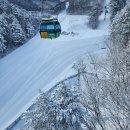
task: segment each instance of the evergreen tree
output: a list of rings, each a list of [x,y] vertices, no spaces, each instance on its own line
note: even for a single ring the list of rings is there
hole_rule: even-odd
[[[8,37],[9,35],[8,31],[7,30],[9,29],[9,25],[6,18],[7,16],[7,14],[6,13],[2,13],[0,16],[0,33],[2,36],[2,40],[3,38],[5,42],[4,43],[6,47],[8,47],[9,41]]]
[[[54,102],[50,100],[49,95],[48,97],[45,93],[41,92],[40,91],[40,95],[37,99],[35,104],[36,106],[37,107],[33,110],[31,110],[27,112],[23,115],[26,120],[26,126],[25,130],[43,130],[49,128],[50,128],[51,124],[52,126],[51,121],[52,123],[53,119],[57,119],[55,117],[55,108],[53,103]]]
[[[24,43],[26,39],[26,38],[30,38],[34,36],[36,33],[38,29],[39,22],[38,17],[34,17],[32,13],[23,9],[22,8],[18,6],[13,4],[7,0],[1,0],[0,3],[0,33],[3,37],[5,41],[5,45],[7,50],[9,50],[5,52],[12,51],[14,47],[14,46],[18,46]],[[17,0],[16,4],[18,2]]]
[[[117,13],[118,12],[125,7],[126,3],[126,0],[111,0],[109,4],[110,8],[110,18],[111,22],[112,22],[114,18]]]
[[[97,0],[96,3],[94,5],[90,14],[89,25],[90,25],[92,29],[96,29],[98,27],[99,17],[100,13],[101,15],[101,8],[99,3],[98,2]]]
[[[80,103],[79,99],[80,95],[75,90],[73,91],[69,89],[68,88],[65,84],[61,84],[63,85],[60,85],[58,90],[54,92],[54,93],[52,96],[41,93],[35,104],[35,110],[31,110],[24,114],[24,118],[26,119],[26,130],[42,130],[46,129],[61,130],[81,130],[81,123],[83,123],[86,118],[87,120],[88,114]]]
[[[58,110],[57,118],[58,124],[61,129],[62,130],[79,130],[83,129],[81,127],[81,122],[82,124],[85,118],[86,113],[85,112],[80,105],[81,105],[79,101],[80,94],[75,91],[75,90],[73,91],[64,84],[63,83],[60,87],[60,90],[56,93],[58,101],[57,99],[57,101],[60,107],[60,110]]]
[[[18,45],[19,47],[19,45],[24,43],[26,39],[25,33],[23,31],[20,24],[19,24],[18,20],[14,17],[13,18],[14,20],[13,21],[11,25],[10,25],[12,32],[12,41],[14,45]]]
[[[26,28],[26,34],[27,38],[31,37],[35,34],[35,30],[31,23],[28,22]]]
[[[130,43],[129,44],[130,36],[130,6],[126,6],[115,18],[115,19],[112,24],[111,27],[111,33],[110,38],[113,43],[113,45],[119,46],[118,47],[118,49],[121,50],[127,47]]]
[[[75,7],[75,0],[69,0],[69,6],[67,12],[71,13],[69,14],[74,14],[76,10]]]
[[[6,29],[8,26],[8,25],[7,21],[5,17],[6,17],[6,14],[4,13],[3,12],[0,16],[0,34],[4,35],[5,37],[6,33]]]
[[[2,52],[6,49],[5,42],[7,41],[5,41],[3,36],[0,34],[0,52]]]

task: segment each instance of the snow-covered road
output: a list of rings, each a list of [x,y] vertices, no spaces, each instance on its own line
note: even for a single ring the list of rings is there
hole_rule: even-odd
[[[71,39],[70,36],[61,36],[61,38],[53,40],[44,40],[40,38],[39,34],[38,34],[26,44],[19,48],[9,55],[4,58],[0,61],[0,130],[4,130],[11,122],[31,105],[33,100],[37,96],[39,88],[45,91],[49,90],[51,87],[66,76],[70,69],[67,69],[76,59],[85,54],[91,54],[96,52],[101,51],[101,49],[104,45],[104,39],[103,35],[105,35],[107,31],[103,31],[99,29],[97,33],[93,31],[88,30],[88,37],[86,32],[83,37],[75,36]],[[91,34],[94,37],[89,37]],[[94,33],[95,35],[89,33]],[[101,34],[98,33],[101,32]]]

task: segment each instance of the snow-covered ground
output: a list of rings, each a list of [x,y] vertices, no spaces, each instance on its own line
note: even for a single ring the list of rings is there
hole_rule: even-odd
[[[73,62],[78,58],[86,54],[101,53],[105,53],[102,49],[105,45],[104,43],[105,37],[108,33],[108,20],[106,21],[103,20],[103,15],[101,16],[100,21],[100,27],[96,30],[92,30],[88,27],[87,22],[87,16],[72,16],[66,15],[61,22],[62,30],[68,32],[73,32],[77,34],[73,35],[62,35],[57,39],[51,40],[47,40],[41,39],[39,33],[27,43],[10,54],[4,58],[0,62],[0,130],[3,130],[19,116],[24,111],[31,105],[33,101],[38,95],[38,90],[41,89],[44,91],[47,91],[59,81],[74,73],[71,69]]]

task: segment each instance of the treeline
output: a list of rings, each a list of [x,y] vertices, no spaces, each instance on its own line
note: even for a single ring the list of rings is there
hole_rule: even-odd
[[[39,3],[40,5],[40,0],[37,1],[39,2],[37,3],[33,0],[8,0],[9,2],[15,5],[17,5],[27,10],[28,11],[36,11],[40,10],[38,3]]]
[[[0,51],[2,55],[2,52],[7,52],[7,53],[13,48],[22,45],[28,39],[32,37],[36,34],[38,30],[39,20],[36,16],[35,18],[32,13],[18,6],[13,4],[6,0],[5,2],[4,0],[0,2]]]
[[[68,0],[69,2],[69,6],[67,10],[68,13],[71,14],[77,14],[82,15],[80,14],[88,15],[90,13],[94,3],[95,3],[95,0]]]

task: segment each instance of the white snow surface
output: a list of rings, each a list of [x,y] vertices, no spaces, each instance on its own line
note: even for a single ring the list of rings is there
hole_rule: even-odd
[[[39,34],[38,34],[28,42],[24,45],[13,52],[1,60],[0,61],[0,130],[3,130],[19,116],[32,104],[34,100],[38,95],[38,90],[41,89],[44,91],[48,90],[59,81],[62,80],[73,73],[71,67],[75,60],[86,54],[91,54],[95,53],[100,54],[105,52],[100,49],[105,46],[104,41],[105,37],[108,33],[108,20],[103,22],[103,16],[101,16],[100,21],[100,27],[96,30],[92,30],[88,27],[87,22],[87,16],[71,16],[67,15],[63,17],[61,22],[62,30],[67,32],[71,32],[78,33],[78,35],[62,35],[59,38],[51,40],[41,39]]]

